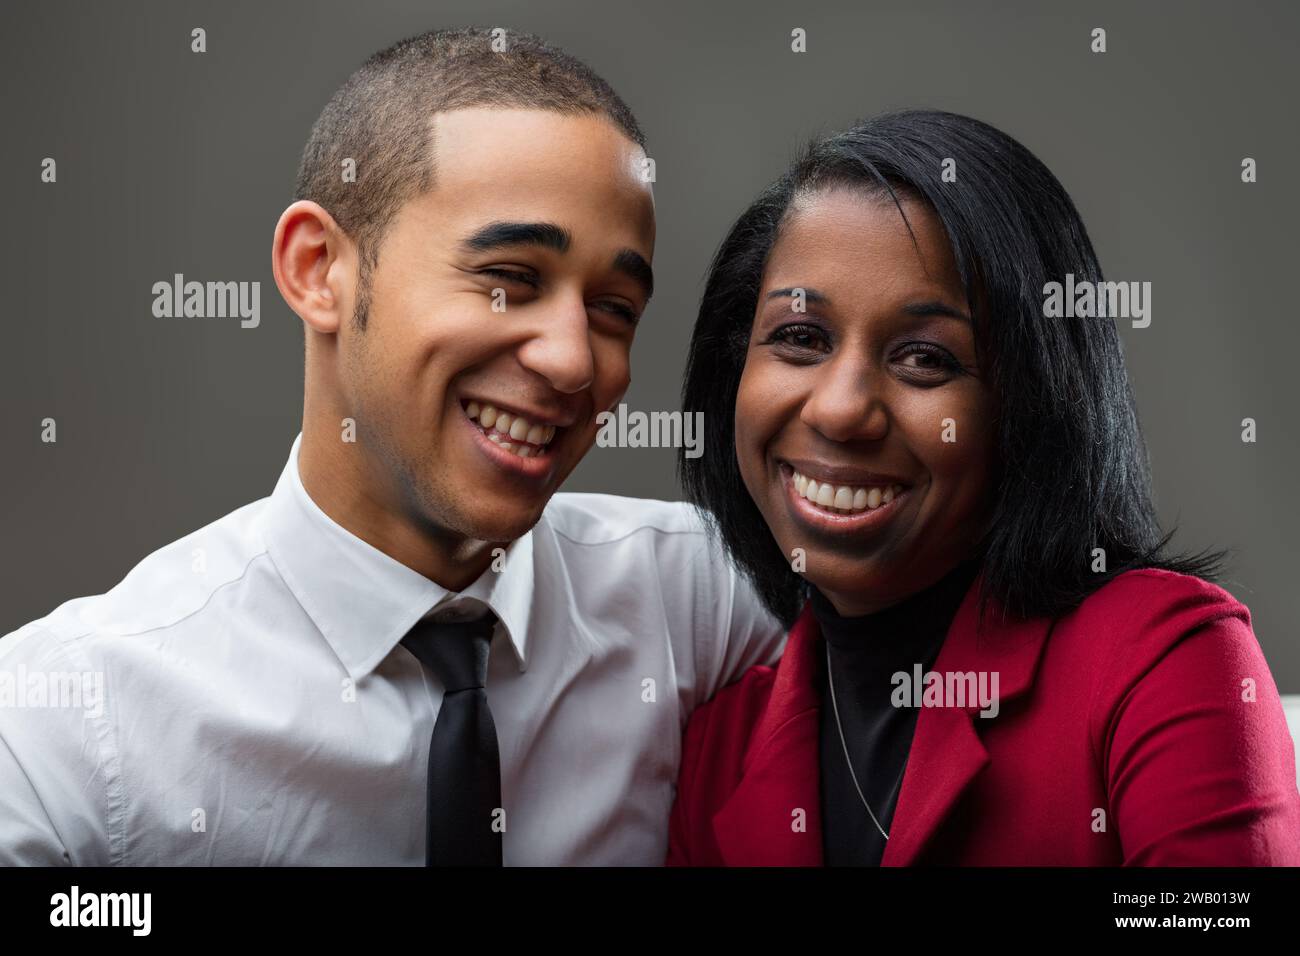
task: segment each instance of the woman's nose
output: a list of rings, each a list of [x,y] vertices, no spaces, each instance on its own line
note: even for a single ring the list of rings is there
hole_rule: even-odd
[[[831,362],[818,367],[816,379],[802,406],[801,420],[829,440],[839,442],[878,440],[884,437],[888,430],[889,416],[882,389],[878,387],[875,375],[857,363]]]

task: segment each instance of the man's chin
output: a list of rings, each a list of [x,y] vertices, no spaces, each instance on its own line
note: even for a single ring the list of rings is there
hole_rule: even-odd
[[[500,543],[504,546],[528,533],[539,521],[544,509],[543,504],[533,509],[526,510],[522,509],[489,514],[467,515],[465,525],[467,536],[477,540]]]

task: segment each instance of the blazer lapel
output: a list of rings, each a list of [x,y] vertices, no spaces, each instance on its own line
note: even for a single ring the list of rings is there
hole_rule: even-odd
[[[977,700],[964,707],[921,707],[887,844],[881,863],[885,866],[913,866],[964,791],[991,760],[977,732],[983,721],[998,719],[979,716],[981,706]],[[1046,618],[1008,620],[1001,616],[1001,610],[991,601],[983,623],[978,618],[978,591],[984,575],[982,571],[966,594],[932,669],[937,673],[980,672],[998,673],[997,695],[999,711],[1010,700],[1024,693],[1030,686],[1052,621]]]
[[[713,818],[716,840],[726,866],[820,866],[823,862],[820,818],[819,701],[816,686],[820,634],[810,605],[806,605],[791,631],[777,670],[770,696],[742,762],[742,780]]]
[[[775,676],[771,694],[743,759],[741,782],[713,818],[715,836],[726,866],[818,866],[823,865],[819,761],[820,699],[816,687],[822,640],[811,606],[806,604],[792,629]],[[914,865],[961,796],[991,759],[977,734],[983,720],[977,700],[964,707],[921,707],[882,865],[899,866]],[[982,623],[978,615],[978,592],[984,576],[981,571],[964,597],[932,670],[939,672],[997,672],[999,709],[1029,689],[1051,625],[1050,619],[1007,620],[992,601]],[[803,827],[797,827],[799,809],[803,811]]]

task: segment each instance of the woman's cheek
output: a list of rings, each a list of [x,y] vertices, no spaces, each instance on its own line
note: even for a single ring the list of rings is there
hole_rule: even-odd
[[[745,367],[738,387],[734,427],[737,460],[743,481],[756,504],[765,512],[764,501],[769,489],[766,468],[766,449],[779,430],[779,424],[782,413],[773,398],[782,394],[772,368],[752,354]]]
[[[992,429],[986,411],[986,404],[977,396],[968,396],[964,402],[935,408],[929,417],[931,422],[924,443],[926,466],[936,490],[947,503],[950,525],[962,524],[979,510],[986,497]]]

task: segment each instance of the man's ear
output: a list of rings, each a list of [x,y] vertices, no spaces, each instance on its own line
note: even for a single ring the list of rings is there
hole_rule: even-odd
[[[345,311],[353,300],[356,271],[354,246],[329,213],[314,201],[298,200],[291,204],[281,215],[275,229],[272,253],[272,265],[275,282],[285,301],[310,329],[325,334],[336,334],[346,318]]]

